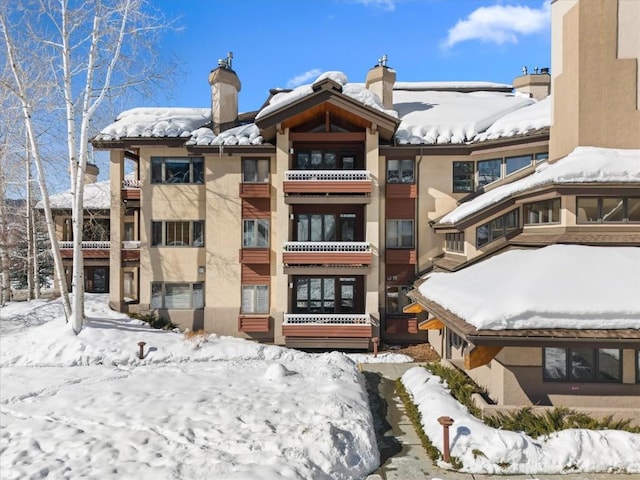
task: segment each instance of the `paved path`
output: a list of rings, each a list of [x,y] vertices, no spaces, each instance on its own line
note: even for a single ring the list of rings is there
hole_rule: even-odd
[[[484,475],[454,472],[438,468],[434,465],[424,449],[411,421],[407,415],[402,401],[395,393],[395,381],[407,370],[421,364],[418,363],[403,363],[397,364],[381,363],[379,364],[362,364],[363,372],[366,378],[370,401],[381,459],[381,465],[375,472],[368,476],[367,480],[528,480],[640,480],[640,474],[604,474],[590,473],[555,475]]]

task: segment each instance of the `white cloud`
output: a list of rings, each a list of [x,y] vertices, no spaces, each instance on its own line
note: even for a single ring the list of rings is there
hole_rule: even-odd
[[[287,88],[293,88],[298,86],[304,84],[310,80],[318,77],[323,71],[315,67],[315,69],[310,70],[294,77],[287,82]]]
[[[474,11],[464,20],[459,20],[457,24],[449,30],[447,39],[442,42],[443,48],[449,48],[460,42],[477,39],[482,41],[495,43],[499,45],[506,43],[517,43],[520,35],[532,34],[547,28],[550,24],[550,0],[545,0],[539,9],[524,6],[504,5],[496,5],[478,8]]]

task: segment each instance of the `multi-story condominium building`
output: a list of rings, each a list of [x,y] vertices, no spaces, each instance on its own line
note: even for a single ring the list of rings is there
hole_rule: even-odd
[[[529,376],[541,372],[544,349],[553,332],[529,347],[477,341],[480,330],[449,310],[452,300],[440,304],[429,297],[425,273],[468,270],[510,249],[534,249],[558,243],[607,246],[640,246],[640,179],[632,167],[627,179],[597,161],[603,150],[573,150],[583,146],[606,148],[632,165],[640,147],[638,52],[638,3],[624,0],[571,0],[553,3],[552,68],[536,69],[515,79],[513,85],[471,82],[399,82],[384,58],[367,73],[365,83],[350,83],[343,73],[329,71],[310,84],[291,90],[273,90],[262,108],[254,112],[238,114],[240,82],[229,57],[210,73],[211,108],[138,108],[124,112],[91,141],[94,147],[111,151],[111,244],[140,248],[113,248],[110,261],[110,298],[113,309],[156,313],[183,327],[297,347],[320,348],[370,348],[379,338],[389,343],[430,341],[445,358],[465,360],[467,369],[500,365],[478,377],[500,392],[530,378],[518,377],[518,349],[522,348]],[[639,327],[618,329],[603,343],[606,353],[594,348],[607,336],[588,336],[592,358],[605,355],[621,368],[607,392],[637,407],[640,335]],[[591,164],[592,155],[596,164],[589,167],[598,180],[585,181],[559,171],[561,165]],[[518,395],[496,394],[499,402],[541,402],[541,396],[522,387]],[[546,355],[573,355],[578,348],[565,342]],[[511,338],[527,336],[516,328]],[[535,183],[546,170],[547,181]]]

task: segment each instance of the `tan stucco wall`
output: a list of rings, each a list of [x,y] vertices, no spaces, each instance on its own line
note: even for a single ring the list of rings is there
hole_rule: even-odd
[[[640,53],[637,40],[638,16],[633,17],[639,7],[628,0],[591,0],[587,2],[560,1],[552,3],[552,50],[554,106],[552,116],[550,159],[554,161],[568,154],[577,146],[598,146],[610,148],[638,148],[640,127],[638,64]],[[620,4],[620,17],[630,15],[618,29],[618,4]]]

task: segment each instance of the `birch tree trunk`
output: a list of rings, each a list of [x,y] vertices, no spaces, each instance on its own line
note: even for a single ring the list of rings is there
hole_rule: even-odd
[[[8,250],[8,220],[6,204],[6,181],[4,173],[4,161],[6,157],[6,146],[2,146],[2,156],[0,159],[0,266],[1,270],[0,277],[0,306],[4,306],[10,299],[10,279],[9,274],[10,270],[10,266]]]

